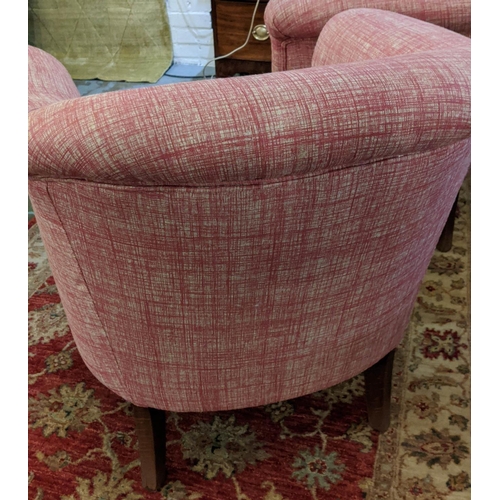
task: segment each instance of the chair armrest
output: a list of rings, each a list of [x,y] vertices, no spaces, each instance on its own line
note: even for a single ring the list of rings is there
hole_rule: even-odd
[[[470,35],[471,27],[471,0],[312,0],[270,0],[265,11],[265,24],[270,34],[273,60],[273,71],[309,67],[317,38],[328,21],[335,15],[345,10],[357,8],[370,8],[386,10],[396,12],[444,27],[450,30],[466,35]]]
[[[72,99],[80,96],[79,92],[65,67],[54,57],[38,48],[28,46],[28,110],[29,112],[62,100]]]
[[[338,64],[436,50],[460,48],[471,50],[471,39],[464,36],[436,25],[397,13],[384,10],[372,9],[352,9],[343,12],[330,19],[323,29],[317,41],[312,60],[312,66],[316,66]]]
[[[108,93],[58,103],[29,113],[29,176],[40,179],[76,179],[113,184],[151,186],[163,185],[204,187],[260,181],[270,182],[286,177],[331,171],[392,157],[436,149],[470,137],[470,50],[458,48],[352,63],[236,78],[184,83]]]

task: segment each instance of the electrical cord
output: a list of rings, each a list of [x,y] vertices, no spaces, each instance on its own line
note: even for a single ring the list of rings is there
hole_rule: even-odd
[[[257,0],[254,9],[247,37],[245,43],[239,47],[235,49],[229,53],[222,56],[217,57],[208,61],[203,68],[202,74],[204,79],[208,78],[205,73],[207,67],[210,63],[230,56],[242,49],[248,44],[252,31],[257,10],[260,0]]]
[[[170,74],[168,72],[163,75],[165,76],[175,78],[179,78],[189,80],[198,79],[202,79],[207,77],[197,75],[197,76],[180,75]]]

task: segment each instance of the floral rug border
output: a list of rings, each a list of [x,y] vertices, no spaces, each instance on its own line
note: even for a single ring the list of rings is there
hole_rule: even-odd
[[[442,276],[452,282],[450,271],[436,262],[450,257],[453,263],[464,256],[466,264],[465,301],[446,307],[434,307],[423,300],[421,292],[412,315],[412,319],[407,332],[395,355],[391,410],[391,428],[385,433],[380,435],[375,461],[373,480],[367,487],[367,500],[465,500],[470,499],[470,387],[471,264],[470,240],[471,228],[470,210],[471,188],[471,178],[469,174],[463,184],[459,196],[459,217],[455,220],[454,245],[449,253],[441,254],[437,250],[420,289],[427,291],[430,276]],[[448,425],[440,431],[431,426],[438,420],[435,413],[426,414],[425,407],[426,402],[422,403],[422,413],[418,418],[424,421],[429,419],[427,437],[434,431],[437,444],[455,439],[460,443],[459,456],[450,457],[462,470],[446,475],[447,464],[438,464],[446,454],[437,447],[433,458],[408,447],[408,441],[415,439],[409,431],[408,417],[412,411],[408,388],[424,385],[428,394],[430,384],[440,389],[442,385],[451,383],[452,376],[460,378],[465,398],[456,400],[456,404],[464,411],[450,414]],[[443,365],[432,367],[434,359],[429,363],[424,363],[419,352],[421,344],[417,325],[422,314],[433,314],[437,323],[445,327],[455,323],[460,331],[461,360],[466,362],[453,367]],[[412,472],[420,469],[423,473],[402,478],[406,461],[413,461]],[[454,423],[461,430],[450,437],[449,431]],[[433,377],[424,375],[434,368],[438,374]],[[419,462],[423,462],[428,468],[419,467]],[[447,356],[454,359],[456,352]],[[424,440],[424,432],[419,433]]]

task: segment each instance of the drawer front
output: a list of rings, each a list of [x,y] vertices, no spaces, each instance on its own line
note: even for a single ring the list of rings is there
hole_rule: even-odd
[[[241,45],[245,42],[249,29],[255,3],[241,2],[219,1],[216,5],[215,15],[216,19],[216,56],[225,55]],[[261,61],[271,61],[271,51],[270,40],[258,40],[251,34],[247,46],[229,57],[233,59]],[[261,3],[258,8],[254,22],[254,26],[264,24],[263,16],[266,5],[265,3]]]

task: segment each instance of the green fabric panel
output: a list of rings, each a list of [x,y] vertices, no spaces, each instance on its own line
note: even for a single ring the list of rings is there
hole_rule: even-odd
[[[164,0],[28,0],[29,32],[29,44],[45,50],[62,62],[74,79],[99,79],[109,81],[155,82],[162,76],[172,63],[172,49],[171,34]]]

